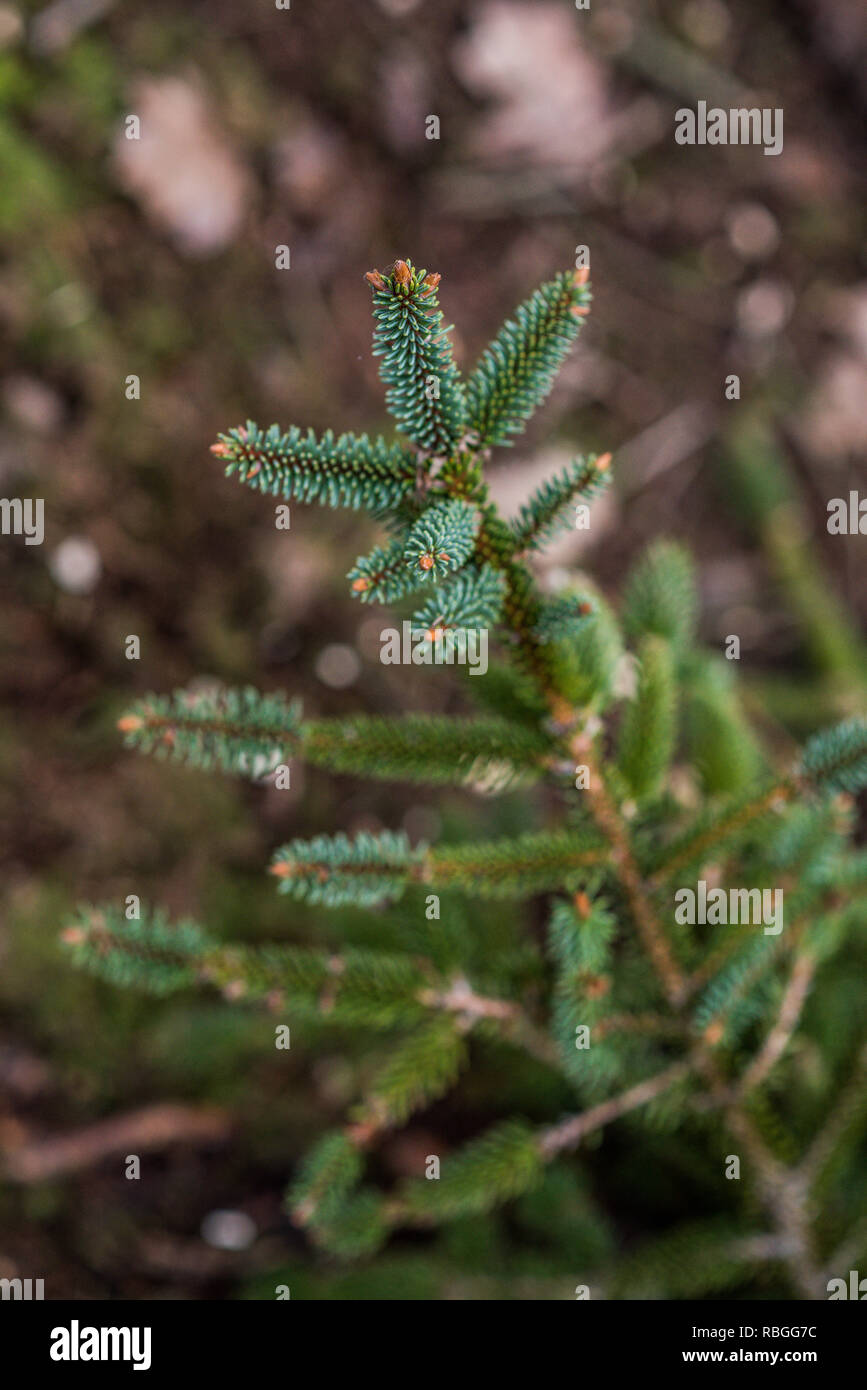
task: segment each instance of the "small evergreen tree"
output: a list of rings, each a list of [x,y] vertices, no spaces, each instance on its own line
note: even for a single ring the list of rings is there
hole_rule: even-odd
[[[748,1284],[764,1270],[782,1271],[794,1297],[824,1297],[825,1281],[867,1254],[867,1200],[857,1181],[858,1150],[867,1117],[867,1036],[858,1008],[840,1007],[829,1044],[827,992],[844,978],[845,954],[863,934],[867,854],[853,847],[854,794],[867,783],[867,720],[856,718],[811,738],[801,756],[780,770],[747,723],[724,660],[696,645],[697,596],[691,560],[677,543],[655,543],[628,576],[618,616],[596,592],[574,583],[551,595],[538,586],[532,555],[608,482],[610,455],[578,457],[507,521],[491,501],[484,470],[492,448],[510,445],[549,390],[590,309],[587,271],[565,272],[542,286],[506,321],[467,381],[459,376],[438,302],[439,277],[399,260],[389,274],[371,271],[375,350],[399,440],[247,425],[227,431],[211,449],[233,477],[262,493],[372,512],[389,537],[350,570],[350,594],[361,603],[411,600],[418,653],[448,658],[478,628],[496,630],[499,654],[485,678],[466,682],[484,709],[474,719],[427,715],[305,720],[297,701],[249,689],[187,690],[140,700],[119,722],[130,748],[259,779],[293,757],[345,773],[431,784],[553,787],[560,821],[514,839],[428,846],[391,832],[299,838],[277,850],[270,867],[280,893],[328,908],[349,904],[380,911],[409,893],[416,907],[399,949],[224,945],[193,921],[171,922],[158,910],[128,922],[119,907],[83,908],[63,934],[76,962],[110,981],[166,993],[194,986],[219,987],[229,1000],[266,1001],[301,1024],[307,1017],[390,1037],[389,1054],[343,1127],[320,1138],[287,1193],[288,1212],[321,1248],[347,1258],[373,1254],[400,1227],[429,1228],[511,1204],[549,1245],[554,1272],[577,1213],[590,1232],[576,1277],[605,1297],[694,1296]],[[439,1176],[422,1171],[389,1190],[365,1180],[366,1157],[383,1135],[458,1085],[474,1037],[528,1054],[574,1093],[574,1112],[540,1126],[509,1116],[442,1160]],[[672,1229],[617,1259],[604,1213],[573,1186],[577,1150],[617,1123],[652,1164],[661,1164],[658,1134],[675,1134],[685,1168],[718,1216]],[[457,931],[423,904],[472,900],[549,896],[546,944],[527,934],[513,951],[491,952],[468,914]],[[748,917],[690,922],[677,903],[712,890],[784,892],[783,930]],[[826,978],[818,1019],[805,1008],[817,975]]]

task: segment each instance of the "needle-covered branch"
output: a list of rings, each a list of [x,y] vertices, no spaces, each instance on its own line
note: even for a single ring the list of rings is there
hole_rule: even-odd
[[[345,835],[319,836],[309,841],[297,840],[277,851],[269,871],[278,878],[281,892],[328,906],[351,904],[366,906],[399,899],[411,884],[428,884],[433,888],[454,888],[484,897],[521,897],[566,883],[582,884],[593,870],[605,866],[607,854],[603,841],[588,830],[528,834],[517,838],[433,848],[421,844],[412,849],[405,834],[385,831],[375,835],[363,831],[351,841]]]
[[[466,568],[451,581],[439,587],[414,614],[412,620],[414,628],[431,634],[492,629],[502,616],[505,581],[503,576],[487,564],[477,569]]]
[[[165,995],[196,987],[218,988],[230,1002],[246,1004],[264,1003],[276,1016],[390,1032],[397,1027],[416,1028],[439,1017],[463,1036],[477,1026],[493,1027],[502,1038],[556,1068],[555,1050],[547,1048],[517,1000],[480,993],[467,979],[444,973],[433,961],[401,952],[366,948],[345,948],[339,951],[282,944],[252,945],[219,942],[195,922],[184,918],[173,921],[163,912],[142,907],[140,917],[130,920],[118,905],[81,906],[63,931],[63,943],[79,967],[110,983]]]
[[[262,778],[293,757],[341,773],[430,784],[477,785],[503,789],[516,782],[533,782],[545,774],[553,744],[547,732],[494,718],[462,719],[421,715],[392,718],[357,716],[345,719],[302,720],[300,702],[276,693],[263,695],[251,688],[209,688],[176,691],[172,696],[149,695],[134,704],[118,723],[128,747],[197,767]]]
[[[372,355],[379,358],[380,377],[387,388],[386,402],[401,432],[421,449],[433,454],[447,454],[461,438],[466,425],[464,394],[438,301],[439,274],[416,269],[411,262],[398,260],[390,273],[369,272],[366,277],[373,291],[373,312],[376,325]]]
[[[239,689],[207,687],[201,689],[179,690],[169,696],[149,695],[136,702],[117,724],[125,738],[126,745],[141,752],[186,763],[204,770],[212,769],[259,778],[273,772],[298,745],[301,723],[301,701],[287,699],[282,693],[262,694],[251,687]]]
[[[544,775],[552,744],[546,733],[490,717],[470,720],[428,715],[406,715],[398,718],[356,717],[340,720],[308,721],[301,725],[299,733],[301,755],[306,761],[338,772],[431,784],[472,784],[505,786],[536,781]]]
[[[511,524],[517,551],[542,548],[556,533],[572,519],[570,515],[578,502],[587,503],[602,492],[609,482],[610,454],[577,458],[560,474],[545,482],[521,508],[517,517]]]
[[[225,463],[226,476],[232,476],[258,491],[285,498],[337,508],[380,510],[396,506],[413,492],[416,484],[416,463],[412,454],[399,444],[388,445],[379,435],[372,441],[365,435],[343,434],[336,438],[329,429],[318,439],[313,431],[293,427],[283,434],[276,424],[264,430],[251,421],[220,436],[210,451]]]
[[[295,1177],[286,1204],[292,1221],[336,1260],[372,1256],[394,1229],[473,1217],[484,1240],[499,1241],[496,1208],[514,1201],[511,1217],[572,1272],[576,1253],[609,1297],[666,1297],[730,1290],[748,1298],[757,1273],[801,1297],[820,1297],[824,1249],[845,1250],[845,1224],[862,1229],[856,1161],[867,1114],[857,973],[861,966],[867,855],[856,848],[857,794],[867,786],[867,720],[861,715],[815,735],[779,774],[781,740],[758,737],[774,721],[746,719],[733,663],[701,645],[699,591],[691,558],[677,542],[658,540],[631,566],[619,601],[583,574],[537,565],[537,551],[608,482],[611,456],[582,455],[528,498],[510,523],[492,501],[485,473],[493,446],[510,444],[548,393],[590,307],[586,270],[561,272],[522,303],[462,385],[438,304],[439,277],[400,259],[388,272],[370,271],[377,358],[401,440],[247,425],[224,433],[212,450],[233,476],[266,495],[371,511],[387,539],[372,537],[349,575],[350,595],[366,604],[417,598],[383,662],[409,663],[438,686],[430,705],[439,712],[308,719],[287,695],[209,685],[138,699],[119,721],[128,747],[191,765],[289,785],[283,765],[295,759],[351,776],[471,789],[444,802],[445,842],[430,846],[388,829],[290,838],[274,855],[270,872],[284,896],[335,910],[309,945],[245,941],[224,943],[191,920],[117,907],[83,909],[63,934],[74,961],[103,980],[163,994],[205,986],[299,1024],[304,1047],[329,1024],[370,1036],[369,1053],[346,1057],[358,1105],[323,1137]],[[576,1202],[586,1141],[623,1116],[642,1120],[647,1142],[637,1149],[625,1124],[617,1162],[652,1168],[669,1188],[690,1162],[704,1194],[726,1188],[724,1211],[649,1237],[611,1268],[620,1235],[591,1196],[605,1164]],[[386,1189],[373,1163],[365,1186],[365,1151],[420,1110],[435,1135],[443,1112],[429,1108],[455,1088],[461,1115],[504,1112],[477,1080],[467,1102],[465,1072],[501,1048],[512,1049],[509,1110],[532,1109],[538,1124],[506,1116],[463,1147],[431,1138],[433,1173],[409,1144],[411,1175]],[[674,895],[692,883],[752,902],[753,883],[785,896],[779,934],[767,935],[759,921],[675,916]],[[462,695],[483,707],[476,718],[454,712],[455,673],[426,668],[467,666]],[[798,1058],[840,1092],[839,1105],[823,1110]],[[746,1201],[716,1166],[729,1151],[742,1157]],[[472,831],[491,792],[511,792],[490,809],[499,833]],[[667,1128],[687,1150],[670,1169],[662,1139]],[[307,930],[310,912],[285,913],[290,931]],[[395,668],[389,708],[401,709],[401,672]],[[819,1132],[802,1160],[797,1136]],[[551,892],[555,902],[513,905]]]
[[[655,879],[668,878],[692,865],[699,865],[711,856],[728,850],[752,829],[756,822],[770,816],[780,816],[788,806],[812,795],[828,796],[840,791],[854,793],[867,786],[867,717],[855,717],[809,739],[800,761],[789,774],[731,799],[719,809],[700,815],[692,826],[670,844],[652,867]]]
[[[665,639],[649,635],[643,638],[638,649],[638,677],[635,695],[628,703],[620,730],[618,764],[620,773],[633,796],[639,801],[651,798],[659,793],[674,752],[676,733],[676,708],[677,692],[673,651]]]
[[[507,320],[482,356],[467,385],[467,406],[469,422],[483,446],[512,444],[511,436],[522,432],[527,421],[549,394],[559,369],[578,336],[592,298],[586,269],[562,273],[545,284],[516,309],[514,318]]]

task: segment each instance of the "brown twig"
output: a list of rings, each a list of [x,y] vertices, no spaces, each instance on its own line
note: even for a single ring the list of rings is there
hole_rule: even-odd
[[[217,1108],[166,1103],[153,1105],[103,1121],[74,1132],[28,1143],[7,1151],[4,1155],[4,1173],[7,1178],[20,1183],[37,1183],[91,1167],[109,1157],[160,1150],[177,1143],[216,1143],[226,1139],[232,1122],[226,1112]]]
[[[690,1069],[687,1063],[679,1062],[653,1077],[640,1083],[618,1096],[611,1098],[544,1131],[539,1140],[539,1147],[545,1159],[549,1160],[562,1151],[576,1147],[587,1135],[633,1110],[650,1102],[688,1074]]]
[[[611,859],[626,893],[635,923],[643,944],[652,961],[670,1004],[678,1008],[685,997],[685,981],[653,907],[646,887],[634,858],[620,812],[608,792],[600,770],[593,759],[591,736],[582,729],[570,742],[570,754],[589,769],[588,806],[596,824],[611,846]]]
[[[488,1020],[501,1024],[504,1035],[519,1045],[538,1060],[561,1069],[562,1065],[559,1049],[549,1036],[536,1027],[517,1002],[478,995],[464,976],[457,976],[445,990],[425,989],[417,996],[425,1006],[453,1012],[469,1030],[477,1023]]]
[[[761,1084],[785,1051],[797,1025],[816,970],[816,958],[807,952],[801,952],[795,958],[791,974],[784,993],[777,1019],[767,1036],[762,1047],[744,1073],[739,1083],[738,1094],[742,1096]]]

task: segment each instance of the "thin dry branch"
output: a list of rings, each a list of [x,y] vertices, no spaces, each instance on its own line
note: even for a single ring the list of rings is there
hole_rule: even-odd
[[[214,1107],[197,1107],[168,1103],[145,1107],[68,1134],[38,1140],[7,1150],[3,1156],[4,1177],[23,1184],[41,1182],[93,1167],[108,1157],[157,1151],[180,1143],[212,1144],[222,1142],[230,1132],[231,1120],[225,1111]]]

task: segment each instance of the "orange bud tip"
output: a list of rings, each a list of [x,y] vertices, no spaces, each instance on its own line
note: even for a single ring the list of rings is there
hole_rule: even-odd
[[[609,467],[612,460],[612,454],[609,452],[599,457],[595,461],[595,467],[598,472],[605,472]]]
[[[428,275],[425,280],[425,285],[427,288],[434,289],[438,286],[441,281],[441,273],[435,272]]]
[[[376,290],[383,290],[387,288],[387,282],[378,270],[375,269],[366,273],[364,277]]]
[[[433,567],[434,563],[434,559],[430,554],[425,554],[419,557],[419,562],[420,568],[427,571]]]
[[[273,875],[279,877],[288,877],[291,873],[291,866],[284,861],[278,861],[270,866],[268,872]]]
[[[589,306],[573,305],[570,311],[573,316],[584,316],[589,315],[590,311]]]
[[[143,725],[143,721],[140,716],[134,715],[126,715],[117,721],[117,726],[118,730],[125,733],[139,730]]]
[[[86,934],[82,928],[69,926],[62,931],[60,935],[61,940],[66,944],[72,946],[80,944],[86,939]]]
[[[588,616],[593,612],[593,605],[588,601],[583,601],[578,605],[578,610],[581,615]]]
[[[367,590],[369,586],[369,582],[366,578],[360,577],[353,581],[352,586],[352,591],[357,592],[363,592]]]
[[[395,261],[393,272],[394,278],[400,286],[405,288],[409,285],[411,278],[411,273],[409,267],[406,262],[402,260]]]
[[[225,442],[219,441],[210,446],[210,452],[217,457],[227,457],[229,452]]]
[[[585,285],[589,278],[590,271],[588,266],[584,266],[576,269],[573,278],[574,285],[579,287]]]

